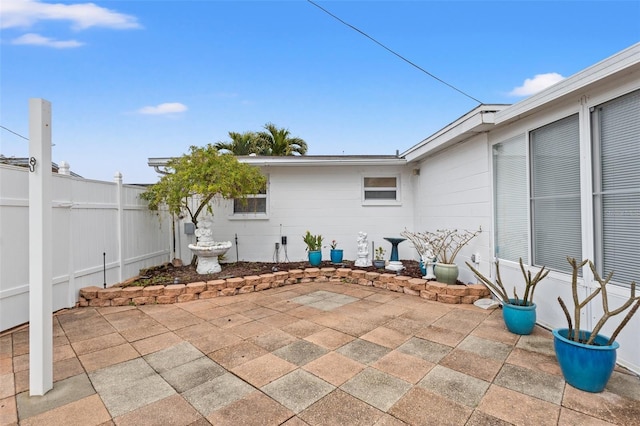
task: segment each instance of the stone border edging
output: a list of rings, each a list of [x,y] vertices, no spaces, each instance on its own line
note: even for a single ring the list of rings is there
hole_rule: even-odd
[[[77,306],[84,307],[89,306],[98,307],[156,304],[168,304],[248,293],[294,284],[312,282],[337,282],[370,286],[421,297],[433,301],[450,304],[472,304],[479,299],[491,296],[489,291],[483,284],[459,285],[449,285],[433,281],[388,273],[370,272],[356,269],[327,267],[299,269],[249,276],[179,284],[145,286],[110,287],[105,289],[95,286],[81,288]]]

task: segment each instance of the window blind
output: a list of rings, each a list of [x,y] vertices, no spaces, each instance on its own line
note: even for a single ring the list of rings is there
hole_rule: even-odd
[[[594,153],[594,210],[597,260],[596,264],[601,274],[605,275],[614,270],[613,282],[627,285],[633,281],[640,282],[640,91],[636,91],[594,108],[592,113]]]
[[[567,255],[580,260],[582,256],[581,243],[580,180],[580,148],[578,115],[575,114],[530,132],[532,237],[534,265],[543,266],[556,270],[570,272],[570,266],[566,260]]]
[[[492,146],[493,159],[494,199],[495,221],[495,254],[498,258],[518,262],[521,257],[525,263],[529,263],[528,252],[528,217],[527,210],[528,194],[527,185],[526,142],[525,135],[521,135]]]

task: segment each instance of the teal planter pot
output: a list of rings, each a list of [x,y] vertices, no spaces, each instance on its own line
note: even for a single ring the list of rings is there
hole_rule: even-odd
[[[434,270],[435,275],[438,282],[451,285],[455,285],[457,281],[459,271],[458,270],[458,266],[455,264],[448,264],[436,263]]]
[[[331,262],[335,264],[342,263],[343,259],[343,249],[331,249],[330,254],[330,256]]]
[[[503,318],[506,326],[509,331],[515,334],[522,335],[527,335],[532,333],[536,323],[536,305],[535,303],[525,306],[503,303]],[[510,299],[511,304],[515,302],[515,299]]]
[[[313,266],[318,266],[321,264],[322,260],[322,253],[319,249],[318,251],[309,251],[308,254],[309,263]]]
[[[556,329],[552,331],[554,338],[554,347],[559,364],[566,382],[575,388],[594,393],[603,391],[610,378],[615,366],[619,345],[616,341],[611,345],[607,345],[609,338],[598,334],[595,340],[596,345],[587,345],[567,339],[568,329]],[[590,332],[583,332],[588,339]]]

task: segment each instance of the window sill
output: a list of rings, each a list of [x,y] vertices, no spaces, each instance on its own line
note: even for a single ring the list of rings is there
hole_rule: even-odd
[[[366,207],[371,206],[400,206],[402,205],[401,201],[395,200],[365,200],[367,201],[362,201],[362,206]]]
[[[265,213],[250,213],[248,214],[236,214],[230,215],[228,216],[228,220],[267,220],[269,219],[269,215]]]

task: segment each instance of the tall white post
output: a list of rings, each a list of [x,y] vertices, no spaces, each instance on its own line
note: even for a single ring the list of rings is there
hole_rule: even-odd
[[[43,99],[34,98],[29,100],[29,141],[29,168],[29,298],[29,369],[30,396],[43,395],[53,387],[53,341],[52,318],[52,193],[51,114],[51,103]]]
[[[124,253],[124,241],[125,237],[124,230],[124,205],[123,182],[123,177],[121,172],[115,172],[114,179],[117,185],[117,201],[118,205],[117,220],[118,248],[118,261],[119,267],[118,276],[119,282],[123,282],[125,264]]]

